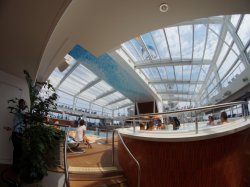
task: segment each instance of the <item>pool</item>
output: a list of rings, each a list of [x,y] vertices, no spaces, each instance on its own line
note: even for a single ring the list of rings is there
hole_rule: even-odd
[[[106,138],[106,132],[101,132],[100,130],[98,134],[98,131],[88,130],[86,132],[86,135],[90,135],[88,136],[95,135],[97,137],[102,138]],[[112,132],[108,132],[108,137],[112,137]]]

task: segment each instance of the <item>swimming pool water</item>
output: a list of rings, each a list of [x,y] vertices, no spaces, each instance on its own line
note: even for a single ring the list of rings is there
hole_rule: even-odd
[[[88,130],[86,131],[86,135],[94,135],[101,138],[106,138],[106,132],[99,132],[99,133],[98,135],[98,131]],[[108,132],[108,137],[111,137],[112,136],[112,132]]]

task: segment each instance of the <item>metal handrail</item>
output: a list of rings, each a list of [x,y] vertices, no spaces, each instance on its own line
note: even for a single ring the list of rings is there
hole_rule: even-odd
[[[207,111],[207,110],[219,108],[233,106],[233,105],[237,105],[247,103],[246,101],[240,101],[236,102],[224,103],[220,104],[212,105],[201,107],[194,108],[190,109],[186,109],[180,110],[172,111],[157,113],[153,113],[141,114],[133,116],[127,117],[130,119],[136,119],[142,117],[148,116],[163,115],[170,115],[182,113],[194,111],[198,112]]]
[[[69,127],[70,127],[69,125],[57,124],[52,124],[52,125],[65,128],[65,136],[66,134],[64,142],[64,148],[63,153],[64,151],[64,165],[65,181],[66,187],[70,187],[69,177],[68,170],[67,154],[67,142],[69,135]]]
[[[141,168],[139,162],[137,160],[130,151],[126,145],[123,139],[120,134],[117,130],[114,130],[112,136],[112,164],[114,167],[114,133],[117,132],[118,134],[118,136],[120,139],[127,152],[128,152],[130,156],[135,162],[137,166],[138,170],[137,174],[138,180],[137,187],[140,187],[140,182],[141,172]]]
[[[247,101],[240,101],[236,102],[227,103],[212,105],[208,106],[200,107],[189,109],[180,110],[167,112],[158,113],[154,113],[142,114],[134,116],[129,117],[130,120],[141,119],[139,118],[147,116],[150,117],[158,115],[166,116],[170,115],[174,115],[183,113],[190,112],[194,111],[195,115],[195,133],[198,134],[198,121],[197,116],[199,112],[206,111],[213,109],[223,108],[226,107],[242,104],[246,105],[247,103]],[[133,127],[133,131],[135,134],[135,122],[134,120]],[[246,121],[246,112],[244,112],[244,115]]]

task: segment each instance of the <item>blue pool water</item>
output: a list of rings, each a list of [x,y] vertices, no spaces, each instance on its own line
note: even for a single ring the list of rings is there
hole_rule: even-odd
[[[89,130],[87,130],[86,133],[86,135],[94,135],[100,138],[106,138],[106,132],[99,132],[99,135],[97,131]],[[108,137],[112,137],[112,132],[108,132]]]

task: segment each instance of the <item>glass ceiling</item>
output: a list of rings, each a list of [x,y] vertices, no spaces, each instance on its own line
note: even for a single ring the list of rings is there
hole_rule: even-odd
[[[66,70],[61,73],[57,67],[50,76],[49,79],[51,83],[56,89],[58,93],[63,99],[61,99],[59,104],[73,108],[77,106],[78,108],[85,109],[89,110],[90,103],[112,110],[132,105],[134,104],[131,101],[120,93],[120,92],[115,90],[109,85],[104,81],[102,80],[96,75],[85,67],[79,62],[78,62],[69,55],[66,55],[65,58],[66,62],[70,64],[69,65]],[[82,105],[82,107],[73,102],[76,98],[78,103],[81,100],[89,102]],[[67,99],[70,97],[65,96],[65,94],[71,95],[71,99]]]
[[[135,70],[144,74],[146,78],[144,81],[153,87],[158,95],[166,102],[170,101],[185,102],[189,103],[194,102],[199,105],[204,105],[209,103],[209,99],[216,95],[224,87],[228,86],[228,83],[236,76],[245,70],[249,63],[249,55],[244,53],[245,49],[249,46],[250,30],[250,15],[234,15],[230,16],[219,16],[196,20],[179,24],[171,27],[159,29],[139,36],[121,44],[121,47],[115,51],[129,64],[128,58],[134,63]]]
[[[198,106],[208,104],[221,90],[229,85],[231,81],[245,70],[249,64],[250,49],[249,45],[250,41],[250,15],[234,15],[230,16],[218,16],[186,22],[171,27],[155,30],[138,36],[122,44],[116,51],[130,67],[132,61],[135,71],[165,103],[172,102],[196,103]],[[70,96],[72,101],[71,105],[79,106],[74,103],[76,100],[93,104],[112,110],[133,105],[132,101],[113,88],[100,78],[70,56],[66,55],[65,59],[70,65],[65,71],[61,72],[56,68],[49,78],[51,82],[56,88],[59,93],[63,93]],[[65,99],[62,103],[69,100]]]

